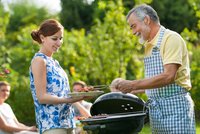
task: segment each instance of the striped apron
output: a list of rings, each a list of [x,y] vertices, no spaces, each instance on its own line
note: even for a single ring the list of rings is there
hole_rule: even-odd
[[[184,88],[174,83],[160,88],[151,89],[147,89],[146,92],[148,99],[147,104],[149,109],[149,113],[150,121],[152,132],[154,134],[195,134],[195,128],[194,109],[194,105],[190,95],[185,88]],[[151,56],[147,57],[144,58],[145,68],[145,77],[148,78],[161,74],[164,70],[163,64],[160,53],[160,48],[162,40],[163,37],[165,32],[165,28],[161,26],[161,29],[157,43],[157,45],[153,48]]]

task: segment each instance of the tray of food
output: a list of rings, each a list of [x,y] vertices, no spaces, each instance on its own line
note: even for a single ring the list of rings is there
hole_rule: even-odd
[[[67,94],[71,97],[78,97],[91,96],[98,96],[104,93],[104,91],[90,91],[86,92],[72,92]]]

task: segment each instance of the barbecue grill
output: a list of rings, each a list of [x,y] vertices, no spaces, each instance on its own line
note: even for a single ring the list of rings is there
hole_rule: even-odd
[[[145,108],[145,103],[143,100],[132,94],[126,93],[128,94],[124,94],[120,92],[110,92],[112,93],[107,93],[97,98],[90,109],[91,117],[81,121],[83,125],[83,129],[87,131],[90,134],[137,134],[141,131],[144,124],[145,117],[147,116],[146,107]]]

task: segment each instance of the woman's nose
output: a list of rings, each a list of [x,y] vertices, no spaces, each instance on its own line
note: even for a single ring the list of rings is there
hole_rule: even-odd
[[[56,44],[59,46],[61,46],[63,42],[61,41],[63,40],[57,40]]]

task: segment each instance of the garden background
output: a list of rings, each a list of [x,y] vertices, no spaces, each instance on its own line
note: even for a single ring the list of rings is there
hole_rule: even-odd
[[[27,124],[35,124],[35,119],[33,102],[29,86],[29,66],[34,53],[38,51],[39,47],[32,40],[30,34],[33,29],[37,29],[37,26],[44,20],[50,18],[58,19],[62,23],[65,28],[64,38],[64,42],[58,53],[54,55],[69,76],[70,84],[77,80],[83,80],[89,85],[93,85],[110,84],[113,79],[117,77],[121,77],[127,79],[140,79],[144,78],[143,53],[143,45],[138,44],[137,38],[133,36],[129,27],[126,21],[126,14],[132,7],[138,4],[145,3],[150,4],[158,13],[162,25],[181,34],[184,39],[187,43],[190,57],[191,77],[193,89],[190,92],[195,103],[196,120],[200,121],[200,92],[200,24],[200,0],[177,0],[175,1],[163,0],[96,0],[92,2],[85,0],[60,0],[61,10],[60,12],[49,11],[46,7],[40,7],[27,0],[15,0],[14,2],[10,1],[7,6],[0,0],[0,80],[8,81],[11,85],[11,96],[7,102],[11,105],[19,120]],[[146,96],[142,94],[137,95],[145,100]],[[109,93],[109,88],[104,91]],[[89,100],[92,102],[95,100]]]

